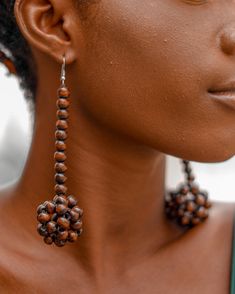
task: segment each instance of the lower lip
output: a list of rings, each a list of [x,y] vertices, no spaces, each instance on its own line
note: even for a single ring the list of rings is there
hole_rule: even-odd
[[[224,104],[229,107],[234,109],[235,111],[235,92],[228,91],[226,92],[208,92],[211,97],[215,100],[223,104]]]

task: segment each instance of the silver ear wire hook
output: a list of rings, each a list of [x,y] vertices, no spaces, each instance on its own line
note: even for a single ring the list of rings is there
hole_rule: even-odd
[[[61,69],[61,79],[60,77],[61,82],[61,86],[65,86],[66,72],[65,65],[66,67],[65,53],[63,56],[63,61]]]

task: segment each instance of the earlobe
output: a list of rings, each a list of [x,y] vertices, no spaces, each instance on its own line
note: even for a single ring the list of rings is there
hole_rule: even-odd
[[[51,0],[15,0],[14,12],[17,23],[22,34],[31,46],[49,55],[61,64],[61,56],[66,52],[66,59],[68,64],[73,62],[75,59],[75,48],[72,47],[72,35],[70,35],[70,30],[73,30],[71,22],[65,26],[66,19],[69,17],[68,13],[64,16],[64,11],[70,12],[73,10],[68,9],[69,1],[67,0],[65,4],[61,1]]]

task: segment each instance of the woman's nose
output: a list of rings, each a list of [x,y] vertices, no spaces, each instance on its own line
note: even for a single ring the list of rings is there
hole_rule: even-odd
[[[224,27],[223,28],[220,32],[219,37],[220,45],[221,49],[224,53],[228,55],[232,55],[235,54],[235,22],[232,24],[230,24]]]

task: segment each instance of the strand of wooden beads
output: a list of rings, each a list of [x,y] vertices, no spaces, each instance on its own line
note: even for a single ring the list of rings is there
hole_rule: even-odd
[[[66,196],[67,190],[65,183],[67,179],[65,175],[67,168],[65,164],[66,156],[65,152],[66,150],[66,145],[65,141],[67,138],[68,120],[69,116],[68,109],[70,105],[69,96],[70,98],[70,93],[65,84],[65,56],[63,56],[63,63],[61,73],[61,84],[57,92],[57,118],[55,135],[56,143],[55,141],[56,152],[54,153],[55,165],[55,184],[54,189],[56,194],[52,201],[46,201],[37,207],[37,218],[39,222],[37,230],[40,235],[44,237],[44,242],[49,245],[53,243],[59,247],[65,246],[66,242],[75,242],[82,232],[82,221],[83,211],[77,204],[77,200],[72,195]]]

